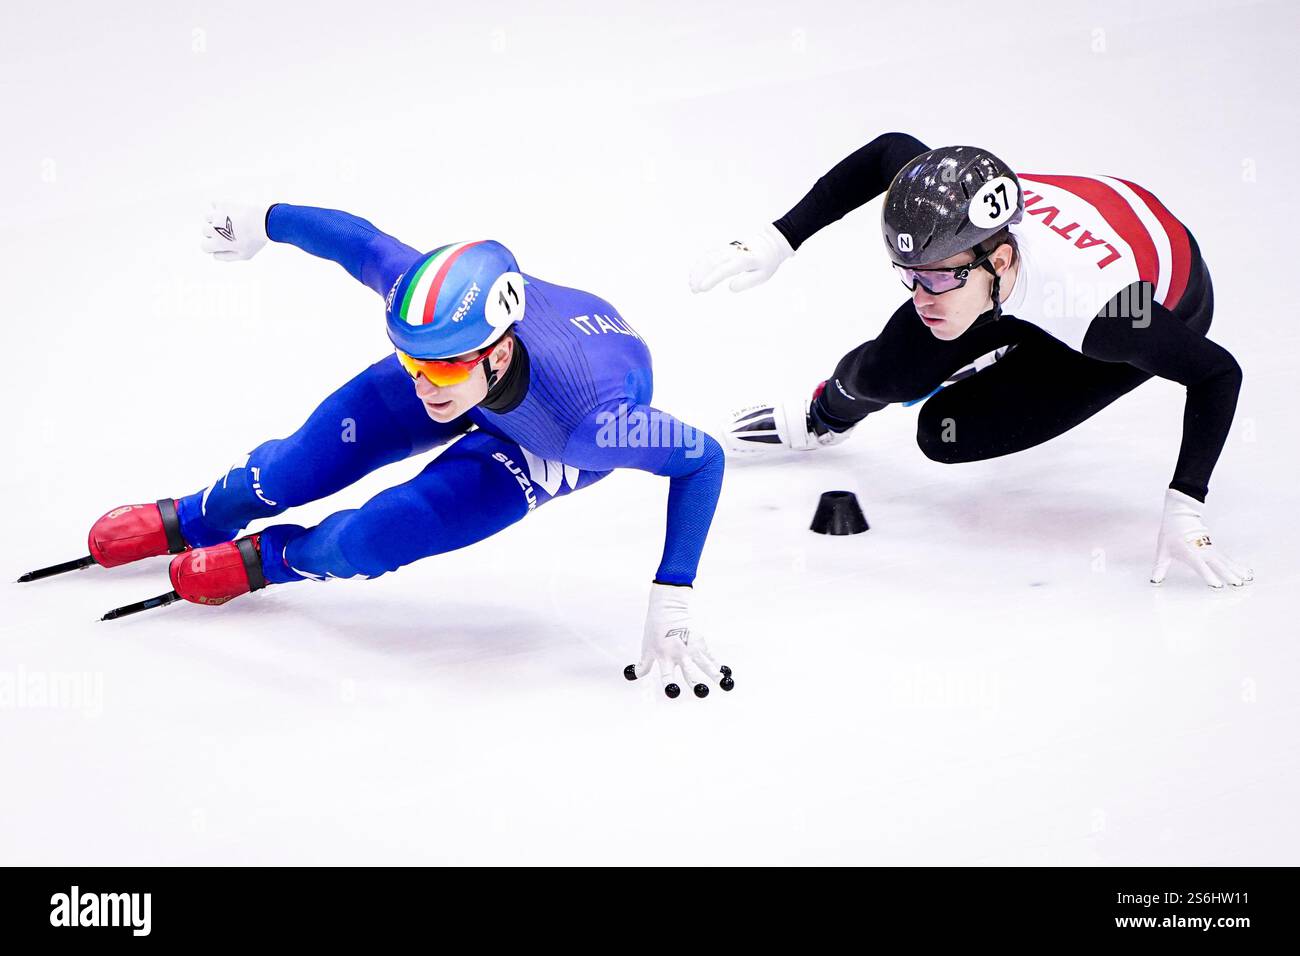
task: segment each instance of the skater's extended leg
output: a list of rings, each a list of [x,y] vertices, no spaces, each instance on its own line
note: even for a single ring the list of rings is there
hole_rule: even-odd
[[[957,371],[1017,340],[1025,325],[1013,319],[993,320],[991,311],[956,340],[942,340],[931,335],[909,298],[895,312],[877,338],[860,345],[841,358],[831,376],[815,390],[786,400],[761,402],[735,410],[726,437],[727,446],[736,453],[776,449],[809,450],[841,441],[860,420],[892,403],[908,402],[926,397]]]
[[[448,552],[487,538],[514,523],[545,502],[596,481],[609,472],[588,472],[541,460],[521,450],[518,445],[480,430],[467,434],[410,481],[380,493],[358,509],[336,512],[311,529],[283,524],[266,529],[260,536],[264,572],[269,583],[281,583],[309,578],[374,577],[428,556]]]
[[[976,374],[947,387],[926,402],[918,416],[917,439],[920,448],[930,459],[948,464],[983,460],[1025,450],[1066,432],[1148,379],[1151,375],[1129,365],[1109,363],[1088,358],[1041,333],[1034,341],[1022,341],[1004,359]]]
[[[324,400],[298,430],[288,437],[264,442],[207,488],[177,501],[182,534],[189,545],[199,547],[231,539],[252,521],[273,517],[289,508],[330,495],[380,467],[445,443],[470,427],[464,418],[444,425],[429,419],[408,375],[393,354],[360,373]]]
[[[1015,321],[993,321],[990,313],[959,338],[945,341],[935,337],[921,320],[911,298],[899,307],[876,339],[866,342],[843,357],[812,405],[811,415],[835,431],[842,431],[889,404],[912,401],[923,397],[945,382],[950,375],[984,355],[1016,340],[1024,325]]]

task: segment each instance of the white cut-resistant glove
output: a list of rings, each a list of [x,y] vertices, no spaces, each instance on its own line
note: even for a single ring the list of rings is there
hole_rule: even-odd
[[[1235,562],[1214,545],[1203,518],[1204,503],[1171,488],[1167,491],[1161,528],[1158,538],[1156,559],[1151,575],[1151,584],[1162,584],[1172,561],[1175,559],[1193,568],[1210,588],[1221,589],[1226,584],[1239,588],[1254,580],[1253,571]]]
[[[651,589],[640,662],[625,668],[624,675],[629,681],[645,677],[657,662],[666,695],[675,699],[681,692],[677,671],[685,684],[692,687],[696,697],[708,697],[709,689],[706,679],[717,682],[725,692],[735,688],[730,668],[717,663],[710,655],[703,637],[692,629],[689,602],[693,592],[691,587],[653,583]]]
[[[250,259],[268,242],[265,224],[267,207],[228,202],[213,202],[206,216],[203,226],[202,250],[212,254],[216,259],[226,261]]]
[[[734,292],[741,292],[765,282],[794,251],[784,236],[774,225],[767,224],[757,234],[712,250],[700,258],[691,270],[689,284],[692,291],[698,293],[710,290],[725,278],[734,277],[728,287]]]

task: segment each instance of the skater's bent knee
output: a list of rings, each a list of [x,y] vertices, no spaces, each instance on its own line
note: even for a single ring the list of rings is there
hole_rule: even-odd
[[[964,454],[961,448],[956,419],[941,415],[928,415],[923,412],[918,421],[917,434],[917,445],[926,457],[933,461],[946,464],[960,463],[972,460],[971,456]]]

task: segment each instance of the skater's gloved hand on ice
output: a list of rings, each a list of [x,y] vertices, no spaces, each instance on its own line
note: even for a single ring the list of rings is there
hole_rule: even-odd
[[[1239,588],[1253,581],[1253,571],[1239,564],[1217,549],[1213,543],[1203,518],[1204,503],[1173,489],[1169,489],[1166,497],[1162,526],[1158,539],[1156,560],[1151,576],[1151,584],[1162,584],[1172,561],[1176,559],[1194,569],[1210,588],[1221,589],[1226,584]]]
[[[268,241],[265,222],[268,209],[264,206],[255,206],[230,202],[213,202],[206,216],[203,228],[202,250],[212,254],[218,260],[240,260],[252,258]]]
[[[711,657],[703,637],[692,628],[689,604],[693,588],[656,583],[652,587],[643,638],[642,656],[639,663],[627,666],[623,673],[629,681],[645,677],[657,662],[666,695],[671,699],[680,696],[682,683],[692,687],[696,696],[702,698],[708,696],[709,688],[706,679],[716,682],[726,692],[735,687],[730,668],[719,664]]]
[[[734,292],[744,291],[764,282],[771,277],[780,265],[795,253],[789,243],[775,226],[768,224],[758,232],[743,240],[737,240],[711,251],[699,259],[691,270],[689,284],[692,291],[696,293],[707,291],[726,278],[733,277],[728,287]]]

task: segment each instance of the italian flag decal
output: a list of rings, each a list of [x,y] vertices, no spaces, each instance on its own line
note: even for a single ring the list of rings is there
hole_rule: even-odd
[[[453,264],[465,250],[480,244],[482,240],[452,244],[438,250],[421,265],[409,284],[400,307],[400,317],[408,324],[418,326],[432,322],[434,310],[443,284]]]

